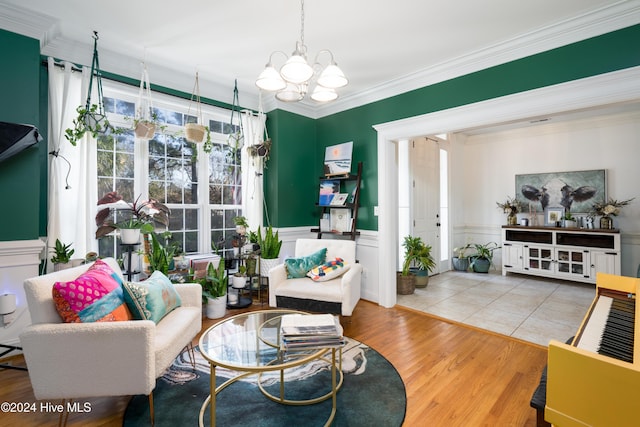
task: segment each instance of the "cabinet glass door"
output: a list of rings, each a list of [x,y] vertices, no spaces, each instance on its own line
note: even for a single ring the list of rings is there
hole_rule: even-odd
[[[550,271],[552,268],[552,249],[533,247],[529,247],[527,252],[528,258],[528,268],[531,270],[541,270]]]
[[[567,249],[558,249],[557,251],[558,273],[570,275],[576,275],[585,276],[587,252]]]

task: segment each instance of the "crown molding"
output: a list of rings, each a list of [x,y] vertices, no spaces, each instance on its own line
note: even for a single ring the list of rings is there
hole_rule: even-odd
[[[410,91],[502,64],[627,27],[640,23],[640,1],[636,0],[627,1],[625,0],[576,17],[571,18],[554,25],[539,29],[454,59],[408,75],[316,108],[316,119]]]
[[[296,103],[284,103],[267,94],[263,93],[263,106],[265,111],[280,109],[315,119],[333,114],[484,69],[640,23],[640,0],[624,0],[599,9],[517,37],[404,76],[327,104],[320,105],[308,100]],[[81,64],[88,64],[92,56],[92,43],[81,43],[60,37],[57,20],[47,15],[29,12],[15,6],[3,4],[0,10],[0,28],[40,40],[41,54]],[[184,69],[173,68],[164,64],[146,61],[156,84],[191,94],[195,72],[187,74]],[[140,78],[140,59],[120,53],[101,49],[101,68],[110,72],[134,79]],[[200,77],[200,85],[206,88],[207,97],[232,104],[232,92],[224,85],[210,78]],[[239,97],[244,108],[258,109],[259,99],[257,91],[252,87],[250,91],[239,88]]]

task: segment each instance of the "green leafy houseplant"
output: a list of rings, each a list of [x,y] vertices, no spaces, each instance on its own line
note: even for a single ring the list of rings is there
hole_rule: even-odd
[[[490,268],[493,264],[493,259],[494,251],[500,248],[501,246],[494,242],[490,242],[485,244],[474,244],[475,249],[476,253],[470,257],[471,261],[469,268],[476,272],[486,273]]]
[[[415,265],[418,269],[423,270],[432,271],[435,267],[435,261],[431,254],[432,247],[424,244],[421,237],[406,236],[403,242],[403,246],[405,249],[403,265],[401,274],[405,276],[409,275],[411,265]]]
[[[469,257],[467,254],[467,250],[471,248],[472,244],[468,243],[466,245],[459,247],[454,248],[453,251],[454,255],[452,259],[452,263],[455,271],[464,271],[468,270],[469,266]]]
[[[206,303],[208,298],[216,299],[225,296],[228,288],[228,277],[225,270],[225,263],[223,258],[221,258],[217,269],[214,267],[213,263],[209,263],[207,267],[207,272],[205,277],[198,279],[193,279],[202,286],[203,303]]]
[[[82,139],[87,132],[95,138],[102,134],[112,140],[114,135],[122,133],[122,130],[111,125],[106,116],[99,105],[95,104],[91,104],[86,106],[79,106],[75,111],[79,114],[73,121],[74,127],[65,130],[65,138],[75,147],[78,141]]]
[[[105,205],[106,207],[98,212],[95,218],[96,224],[98,227],[95,234],[96,238],[102,237],[112,232],[117,229],[139,228],[145,235],[154,231],[154,221],[164,225],[168,225],[170,212],[169,208],[165,205],[153,199],[144,201],[140,201],[140,196],[132,203],[125,202],[122,197],[116,191],[105,194],[98,202],[98,206]],[[110,218],[112,209],[129,216],[127,219],[114,223]]]
[[[148,257],[150,272],[159,271],[166,275],[168,274],[169,266],[173,260],[174,248],[170,246],[163,246],[155,233],[150,233],[151,239]]]
[[[55,246],[51,249],[53,249],[54,254],[51,259],[51,262],[55,264],[65,264],[71,261],[71,257],[75,251],[74,249],[71,249],[72,243],[67,245],[62,243],[59,239],[56,239]]]
[[[257,234],[258,243],[260,247],[261,255],[262,259],[275,259],[279,257],[280,250],[283,242],[279,240],[278,231],[273,233],[272,225],[265,229],[265,230],[264,236],[263,236],[260,228],[258,229]]]

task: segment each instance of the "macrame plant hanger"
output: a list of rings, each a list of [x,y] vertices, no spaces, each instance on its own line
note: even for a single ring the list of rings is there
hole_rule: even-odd
[[[240,150],[243,145],[244,135],[240,113],[239,96],[238,97],[237,78],[234,85],[233,98],[230,123],[232,132],[228,138],[228,144],[234,148],[234,159],[236,158],[238,150]],[[239,130],[235,132],[234,122],[234,118],[237,118],[239,125]]]
[[[195,107],[197,116],[196,123],[185,123],[185,132],[187,141],[195,143],[202,143],[207,132],[207,142],[204,148],[206,153],[211,150],[210,145],[210,139],[208,135],[208,129],[202,123],[203,119],[201,106],[199,84],[199,75],[197,71],[196,72],[194,86],[188,108],[188,117],[191,113],[191,105],[195,102]]]
[[[106,132],[110,126],[106,118],[104,111],[103,92],[97,45],[99,37],[97,31],[94,31],[94,47],[90,78],[86,102],[85,107],[88,112],[91,112],[88,117],[94,117],[99,132],[102,127],[100,124],[103,120],[105,121],[104,132]],[[96,82],[98,99],[96,111],[92,112],[91,100],[94,77]]]
[[[138,138],[147,140],[154,137],[156,129],[155,118],[153,112],[153,104],[151,94],[149,74],[145,63],[143,61],[142,66],[143,67],[140,81],[140,85],[138,99],[138,106],[134,123],[134,132]]]

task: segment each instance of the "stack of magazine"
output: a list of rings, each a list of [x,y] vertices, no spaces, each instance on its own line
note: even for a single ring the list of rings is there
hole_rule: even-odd
[[[307,349],[339,347],[344,344],[343,330],[339,322],[338,317],[330,314],[314,314],[310,315],[302,314],[288,314],[281,317],[281,336],[282,348],[285,350],[303,350]]]

